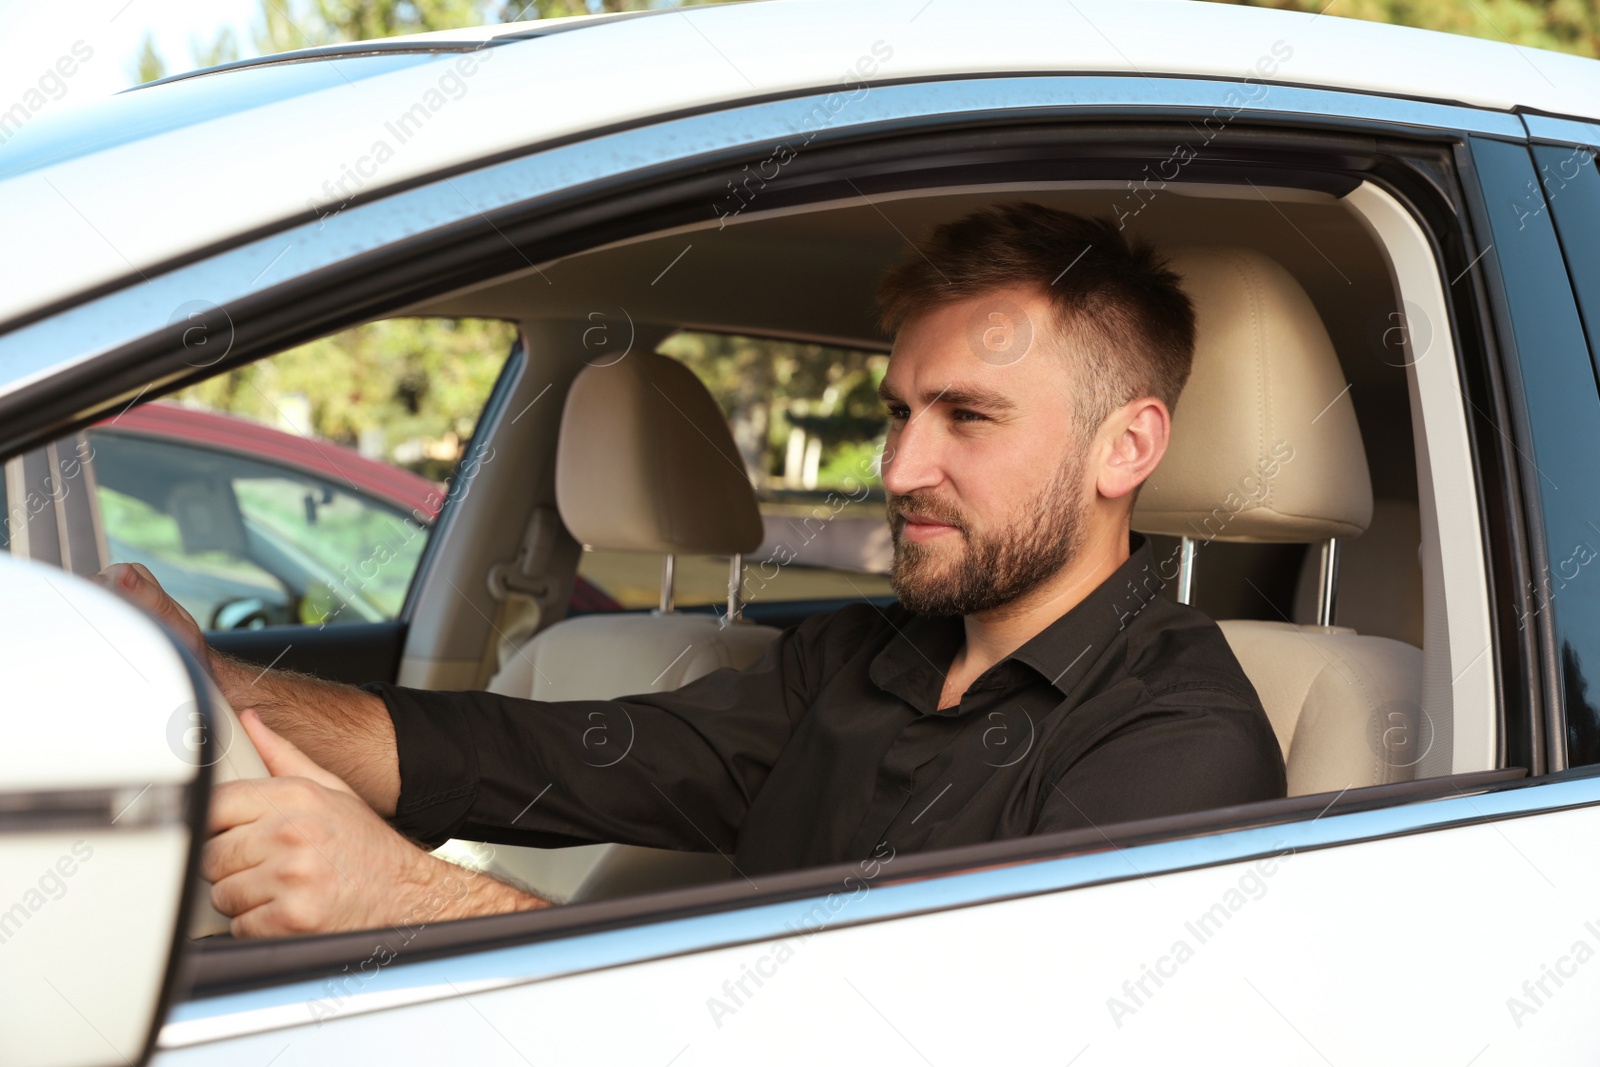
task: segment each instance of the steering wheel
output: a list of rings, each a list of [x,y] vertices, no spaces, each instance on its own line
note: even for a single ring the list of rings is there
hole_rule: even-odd
[[[214,728],[221,755],[212,758],[212,786],[232,781],[268,778],[270,774],[233,709],[215,686],[208,682],[211,687],[211,702],[216,711]],[[191,940],[230,932],[230,919],[214,909],[208,896],[197,900],[191,913],[187,935]]]

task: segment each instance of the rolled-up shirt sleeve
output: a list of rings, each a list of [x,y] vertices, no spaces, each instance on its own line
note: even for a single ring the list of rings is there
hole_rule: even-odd
[[[427,691],[376,682],[361,687],[384,699],[396,732],[401,788],[392,826],[430,848],[452,837],[542,847],[611,842],[693,851],[732,850],[751,802],[809,704],[815,677],[815,618],[781,634],[756,662],[743,669],[721,668],[671,692],[627,696],[612,700],[545,702],[481,692]]]

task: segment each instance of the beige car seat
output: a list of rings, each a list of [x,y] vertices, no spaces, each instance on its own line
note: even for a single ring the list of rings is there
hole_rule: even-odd
[[[1422,539],[1420,510],[1415,499],[1374,498],[1372,521],[1362,536],[1346,544],[1339,554],[1338,621],[1362,634],[1390,637],[1421,648],[1424,630],[1424,597],[1420,548]],[[1295,594],[1295,620],[1308,621],[1315,619],[1318,578],[1316,553],[1307,553]]]
[[[764,533],[755,495],[723,414],[708,391],[686,366],[664,355],[633,354],[611,366],[589,366],[576,377],[565,402],[557,453],[556,496],[561,519],[576,539],[595,549],[661,554],[666,560],[661,607],[649,614],[600,613],[563,620],[538,633],[507,658],[487,687],[492,692],[540,700],[604,699],[675,689],[719,668],[740,668],[754,661],[780,631],[739,621],[735,598],[727,615],[676,612],[671,606],[671,562],[678,553],[732,556],[730,595],[736,597],[740,556],[759,547]],[[590,900],[723,878],[732,873],[729,859],[715,853],[682,853],[611,844],[556,849],[497,847],[494,872],[519,880],[538,893],[565,901]]]
[[[1290,796],[1412,779],[1427,744],[1420,705],[1422,652],[1413,645],[1332,625],[1339,542],[1362,535],[1372,517],[1373,501],[1365,453],[1344,376],[1329,336],[1306,292],[1283,267],[1260,253],[1240,248],[1208,247],[1176,250],[1168,257],[1197,308],[1197,344],[1192,374],[1175,411],[1169,452],[1142,489],[1133,514],[1134,529],[1184,538],[1185,573],[1205,572],[1205,545],[1212,541],[1303,543],[1330,542],[1320,580],[1320,625],[1297,626],[1289,621],[1219,621],[1231,647],[1261,697],[1285,756]],[[1163,561],[1163,575],[1178,572]]]

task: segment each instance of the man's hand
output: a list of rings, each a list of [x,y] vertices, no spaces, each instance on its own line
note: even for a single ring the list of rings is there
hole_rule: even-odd
[[[252,937],[373,928],[401,922],[414,927],[441,920],[540,907],[549,903],[480,874],[428,855],[393,830],[339,778],[320,767],[288,741],[269,730],[252,709],[239,718],[274,778],[227,783],[213,790],[210,825],[215,836],[205,845],[201,874],[213,884],[211,899],[217,910],[231,917],[234,937]]]
[[[210,668],[209,655],[201,629],[188,611],[166,593],[146,567],[137,563],[116,563],[100,571],[93,580],[139,606],[166,626],[198,659],[203,667]]]
[[[255,708],[272,727],[309,755],[308,765],[329,767],[342,789],[353,792],[379,813],[393,813],[400,789],[397,745],[392,723],[381,698],[358,688],[284,670],[266,669],[208,648],[196,620],[164,590],[145,566],[135,563],[119,563],[106,568],[94,577],[98,583],[142,608],[170,630],[201,661],[232,708]]]

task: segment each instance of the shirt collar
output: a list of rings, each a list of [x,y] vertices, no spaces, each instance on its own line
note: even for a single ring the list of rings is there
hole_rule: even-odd
[[[1129,557],[1089,595],[1006,658],[1032,666],[1064,696],[1071,693],[1115,637],[1132,622],[1152,599],[1160,595],[1164,583],[1153,561],[1153,550],[1147,538],[1135,531],[1130,534]]]
[[[1160,591],[1164,583],[1153,563],[1153,552],[1147,538],[1136,532],[1130,534],[1128,558],[1084,599],[974,681],[971,690],[986,688],[1000,679],[1014,677],[1013,662],[1028,665],[1065,696],[1071,693],[1110,643]],[[961,617],[934,617],[910,614],[895,625],[897,635],[875,656],[869,668],[869,678],[882,689],[905,700],[923,714],[957,715],[959,708],[936,710],[946,673],[965,636]]]

